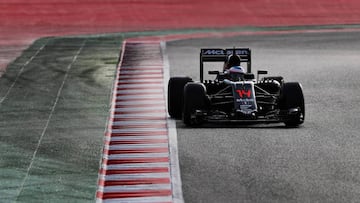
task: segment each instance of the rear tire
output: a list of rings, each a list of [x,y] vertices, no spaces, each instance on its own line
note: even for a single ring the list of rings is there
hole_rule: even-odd
[[[196,110],[205,110],[206,108],[206,88],[203,84],[199,83],[193,83],[191,82],[186,85],[184,89],[184,100],[183,117],[183,121],[187,126],[191,126],[200,125],[203,121],[198,119],[199,118],[194,118],[194,113],[195,115]]]
[[[300,110],[297,114],[293,115],[287,115],[287,117],[284,122],[286,126],[291,127],[296,127],[300,125],[304,122],[305,118],[305,106],[304,97],[302,89],[301,84],[296,82],[293,82],[289,83],[284,83],[281,90],[280,100],[279,104],[280,106],[280,110],[284,110],[287,111],[291,109],[298,108]]]
[[[169,79],[168,88],[168,112],[169,114],[172,118],[181,119],[182,116],[183,100],[184,87],[188,82],[192,82],[192,79],[188,77],[173,77]]]

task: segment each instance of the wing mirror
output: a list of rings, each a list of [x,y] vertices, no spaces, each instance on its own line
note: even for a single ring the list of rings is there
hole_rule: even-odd
[[[257,79],[259,82],[259,75],[264,75],[268,74],[268,71],[264,70],[258,70],[257,73]]]
[[[213,75],[219,75],[220,72],[218,71],[208,71],[208,74]]]

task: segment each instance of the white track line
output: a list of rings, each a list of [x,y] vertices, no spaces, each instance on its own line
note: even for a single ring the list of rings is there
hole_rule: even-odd
[[[60,96],[66,80],[68,76],[69,71],[77,59],[83,48],[85,46],[86,40],[84,40],[84,41],[74,57],[73,58],[72,62],[69,64],[66,70],[66,72],[61,85],[57,93],[57,96],[55,101],[53,105],[50,113],[44,128],[38,141],[37,147],[36,148],[33,154],[29,165],[27,169],[26,174],[21,184],[16,197],[16,202],[24,187],[24,185],[27,180],[29,176],[29,173],[32,167],[37,153],[39,149],[44,136],[46,132],[53,114],[60,97]]]
[[[184,203],[182,188],[181,176],[179,163],[178,152],[177,135],[176,126],[176,122],[168,117],[167,121],[169,141],[170,163],[171,182],[172,188],[173,202],[176,203]],[[169,81],[170,75],[170,65],[167,53],[166,52],[166,42],[163,41],[160,43],[161,47],[161,51],[163,60],[164,76],[164,84],[165,100],[167,103],[167,94],[168,90],[167,81]]]
[[[1,98],[0,102],[0,106],[3,102],[7,97],[17,82],[20,76],[24,70],[27,65],[39,54],[41,50],[43,50],[46,45],[47,45],[47,40],[46,43],[45,43],[38,49],[34,55],[23,64],[15,79],[7,91],[5,95]]]

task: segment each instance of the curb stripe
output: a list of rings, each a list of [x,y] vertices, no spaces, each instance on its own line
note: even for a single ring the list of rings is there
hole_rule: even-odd
[[[141,118],[135,115],[130,116],[126,115],[125,116],[124,114],[114,118],[109,118],[113,121],[132,121],[130,120],[134,121],[143,120],[143,118]],[[146,117],[147,121],[151,120],[155,121],[160,120],[165,118],[165,116],[153,117],[153,116],[151,117]]]
[[[162,88],[163,86],[163,84],[161,83],[142,83],[142,85],[139,81],[139,83],[127,83],[129,84],[123,83],[119,83],[120,87],[123,88],[131,89],[146,88]]]
[[[134,151],[130,150],[122,153],[113,153],[103,157],[106,159],[111,160],[129,159],[132,158],[165,158],[169,156],[168,154],[168,150],[145,150],[140,150]]]
[[[139,163],[155,163],[164,162],[168,163],[169,162],[169,158],[167,157],[164,157],[160,158],[148,158],[126,159],[121,159],[113,160],[103,159],[103,162],[105,162],[105,160],[108,165],[118,164],[122,164]]]
[[[122,69],[122,73],[121,71],[120,75],[132,75],[134,74],[144,76],[151,75],[155,74],[156,75],[162,76],[163,70],[162,68],[154,69],[150,70],[138,69],[131,68],[133,69],[130,69],[126,70]]]
[[[170,196],[168,197],[152,197],[128,198],[119,198],[107,199],[102,202],[106,203],[171,203],[172,201],[171,202],[172,197]],[[102,201],[99,199],[97,199],[97,202]]]
[[[145,119],[138,119],[140,120],[126,121],[122,121],[114,122],[113,125],[124,125],[139,124],[146,124],[144,125],[153,123],[158,124],[166,124],[166,122],[162,120],[154,121],[149,121]]]
[[[133,108],[137,107],[135,108],[146,107],[150,108],[154,107],[152,108],[159,107],[163,107],[164,103],[156,103],[159,105],[153,104],[117,104],[116,103],[115,108]]]
[[[140,105],[144,104],[151,105],[156,104],[154,105],[159,104],[157,105],[164,104],[165,106],[165,101],[155,101],[157,102],[151,101],[129,101],[131,102],[127,101],[118,101],[114,104],[119,105],[135,105],[139,104]]]
[[[112,155],[117,154],[123,155],[135,153],[139,154],[148,153],[168,153],[168,148],[156,148],[154,149],[132,149],[114,150],[107,150],[106,152],[108,153],[108,157]]]
[[[136,125],[132,124],[134,125],[127,124],[126,126],[124,125],[114,125],[113,124],[112,129],[122,129],[137,128],[152,128],[150,127],[165,128],[166,126],[166,124],[144,124],[140,125],[138,124]]]
[[[129,108],[129,106],[127,106],[124,108],[115,108],[115,111],[133,112],[138,112],[136,111],[140,112],[139,111],[141,112],[145,110],[165,110],[165,107],[161,105],[157,105],[159,106],[152,106],[154,107],[149,106],[145,107],[141,107],[137,106],[132,108]],[[165,120],[164,122],[166,122]]]
[[[156,94],[162,93],[162,94],[164,93],[163,90],[159,90],[158,88],[148,89],[143,89],[139,90],[137,87],[136,89],[128,90],[124,89],[126,90],[119,90],[118,88],[118,92],[120,92],[116,94],[118,95],[121,94],[149,94],[158,93]]]
[[[109,170],[113,170],[128,169],[148,168],[165,167],[169,167],[168,163],[149,163],[145,164],[139,163],[135,163],[137,164],[126,164],[110,165],[108,166],[102,165],[102,168],[105,168]]]
[[[149,127],[151,128],[137,128],[121,129],[112,129],[112,133],[116,133],[133,132],[144,132],[148,131],[150,133],[163,132],[161,131],[167,132],[167,129],[166,128],[162,128],[164,129]]]
[[[117,97],[117,101],[142,101],[146,99],[146,100],[155,101],[159,101],[159,102],[163,100],[163,98],[154,97],[152,98],[143,98],[145,97],[141,98],[142,97],[138,98],[125,98],[119,97],[118,99]]]
[[[118,91],[133,90],[135,91],[140,89],[139,88],[139,87],[136,86],[132,87],[128,87],[124,88],[123,86],[125,85],[121,86],[123,87],[117,88],[117,92]],[[141,90],[157,90],[160,88],[156,86],[155,87],[153,86],[145,86],[141,88],[143,89]]]
[[[155,144],[153,143],[151,144],[141,144],[123,145],[105,145],[105,149],[108,148],[110,150],[129,150],[139,149],[143,150],[150,149],[168,148],[167,143],[159,143]]]
[[[146,173],[165,173],[169,172],[169,168],[165,167],[159,167],[157,168],[135,168],[125,169],[109,170],[101,169],[99,173],[102,175],[106,175],[123,174],[129,174]]]
[[[124,192],[100,193],[97,194],[97,197],[102,199],[119,198],[138,197],[144,197],[163,196],[171,196],[171,191],[169,190],[147,190],[149,191],[144,190],[143,191],[131,192]]]
[[[122,193],[143,193],[143,191],[155,192],[160,191],[168,190],[168,192],[171,192],[169,185],[170,184],[140,184],[136,185],[121,185],[105,186],[101,186],[105,192],[110,193],[116,192],[120,190],[122,190],[121,194]]]
[[[141,140],[126,140],[114,141],[110,141],[109,145],[113,145],[126,144],[142,144],[159,143],[168,143],[168,139],[143,139]]]
[[[156,66],[142,67],[136,66],[138,67],[121,67],[123,71],[133,71],[131,72],[142,71],[163,71],[163,67],[161,66]],[[124,72],[126,73],[128,72]]]
[[[167,173],[150,173],[152,174],[146,173],[142,173],[144,174],[127,174],[121,175],[115,174],[117,175],[111,175],[101,176],[100,180],[109,180],[113,181],[120,180],[139,179],[140,178],[169,178],[169,174]],[[164,185],[163,187],[168,187],[168,185]],[[121,186],[120,184],[119,186]],[[133,187],[135,187],[134,185]]]
[[[143,132],[125,132],[111,133],[111,136],[139,136],[146,136],[163,135],[167,135],[167,131],[160,131],[155,133],[153,132],[149,132],[145,131]]]
[[[164,72],[162,49],[159,42],[147,43],[131,43],[124,41],[121,58],[117,71],[116,79],[113,90],[113,101],[107,131],[105,132],[103,154],[101,166],[99,170],[98,189],[96,194],[97,202],[178,202],[173,195],[173,189],[170,160],[169,134],[166,107],[164,83]],[[137,55],[141,52],[141,58]]]
[[[163,140],[168,140],[167,137],[168,136],[158,136],[154,135],[156,136],[124,136],[112,137],[111,141],[108,142],[125,141],[129,141],[146,140],[151,140],[155,141],[160,140],[158,141]]]
[[[103,186],[107,186],[124,185],[131,185],[148,184],[168,184],[170,183],[170,179],[168,178],[147,178],[149,179],[133,180],[117,180],[113,181],[107,180],[109,181],[101,180],[99,183],[99,185]]]
[[[121,87],[121,86],[119,85],[123,85],[122,88],[123,87],[127,87],[125,85],[134,86],[136,86],[142,89],[149,85],[151,86],[162,87],[163,85],[163,81],[159,80],[143,79],[142,80],[136,79],[122,79],[124,80],[119,80],[117,84]]]

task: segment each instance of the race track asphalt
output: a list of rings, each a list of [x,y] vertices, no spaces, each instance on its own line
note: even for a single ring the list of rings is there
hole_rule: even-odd
[[[181,121],[177,121],[179,153],[184,198],[186,202],[357,202],[360,198],[360,96],[359,92],[360,86],[360,32],[338,32],[336,33],[314,33],[242,36],[230,38],[200,39],[171,42],[167,44],[170,63],[171,76],[187,74],[195,79],[199,79],[199,53],[201,47],[248,47],[252,48],[253,70],[266,69],[272,75],[282,75],[286,81],[297,81],[302,83],[306,101],[306,119],[303,127],[292,129],[284,128],[283,124],[246,126],[239,127],[229,125],[205,126],[197,128],[186,128]]]

